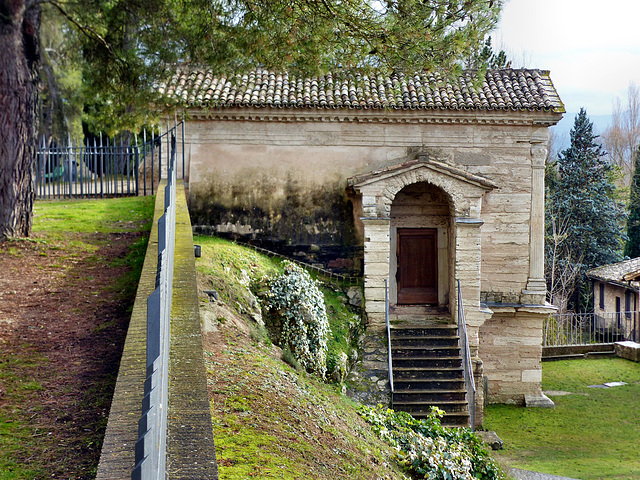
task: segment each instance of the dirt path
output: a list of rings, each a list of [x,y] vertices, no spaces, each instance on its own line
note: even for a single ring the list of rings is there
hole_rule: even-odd
[[[82,242],[100,245],[95,253],[76,253],[72,235],[62,244],[51,245],[41,238],[0,243],[0,413],[29,425],[33,446],[18,452],[18,463],[32,466],[43,472],[39,478],[89,479],[94,477],[129,318],[129,309],[134,298],[117,290],[115,281],[129,268],[116,261],[125,257],[131,244],[140,237],[140,233],[96,234],[82,236]]]

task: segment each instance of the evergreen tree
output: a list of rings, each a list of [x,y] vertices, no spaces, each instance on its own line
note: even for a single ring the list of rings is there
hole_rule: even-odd
[[[150,105],[161,106],[165,101],[158,96],[158,83],[173,71],[176,62],[189,62],[209,67],[217,73],[236,73],[256,66],[313,75],[334,70],[365,71],[375,69],[385,72],[399,71],[438,70],[453,77],[461,71],[463,59],[468,58],[498,21],[503,0],[414,0],[371,2],[367,0],[84,0],[0,0],[0,240],[30,235],[35,184],[33,174],[38,124],[37,111],[41,62],[40,39],[41,13],[55,8],[82,41],[84,97],[92,100],[85,113],[112,132],[136,129],[150,120]]]
[[[625,218],[624,206],[615,198],[616,188],[614,182],[614,166],[605,159],[603,148],[596,142],[597,136],[593,132],[593,124],[588,118],[585,110],[581,109],[575,120],[574,125],[570,133],[571,145],[560,153],[556,164],[557,176],[548,175],[549,184],[547,208],[547,239],[553,236],[552,228],[561,226],[563,247],[560,251],[560,258],[554,259],[561,272],[576,266],[579,270],[568,307],[578,310],[588,310],[592,294],[589,282],[585,281],[585,272],[590,268],[616,262],[621,260],[624,235],[622,226]]]
[[[632,258],[640,257],[640,144],[635,152],[634,163],[634,171],[631,183],[629,210],[629,216],[627,222],[627,239],[624,252],[625,256]]]

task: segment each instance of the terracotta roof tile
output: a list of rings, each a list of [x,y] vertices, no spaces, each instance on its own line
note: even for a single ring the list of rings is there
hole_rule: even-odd
[[[515,110],[564,112],[564,107],[551,81],[548,71],[529,69],[509,69],[488,71],[481,86],[475,87],[471,73],[464,74],[454,81],[447,81],[439,74],[393,75],[389,77],[360,75],[340,76],[329,74],[321,77],[303,78],[261,70],[256,70],[244,75],[227,78],[223,76],[217,77],[206,71],[191,70],[181,67],[161,91],[168,96],[188,107],[257,107],[379,109]]]

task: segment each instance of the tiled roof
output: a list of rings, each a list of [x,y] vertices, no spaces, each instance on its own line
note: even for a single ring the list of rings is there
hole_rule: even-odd
[[[354,109],[469,110],[511,110],[565,112],[564,107],[551,81],[548,71],[528,69],[489,70],[481,87],[475,87],[472,73],[465,74],[454,81],[447,81],[438,74],[394,75],[389,77],[357,75],[347,76],[328,75],[310,78],[302,78],[287,74],[278,74],[263,70],[257,70],[245,75],[228,78],[215,76],[209,72],[192,70],[181,67],[160,92],[188,107],[264,107],[287,108]]]
[[[623,282],[637,279],[640,275],[640,257],[616,263],[595,268],[586,272],[589,277],[604,281],[615,282]]]

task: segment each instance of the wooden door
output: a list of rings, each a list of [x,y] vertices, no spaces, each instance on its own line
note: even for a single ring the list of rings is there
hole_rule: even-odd
[[[396,275],[397,285],[397,304],[438,304],[437,277],[437,229],[420,229],[398,228],[397,233],[397,271]]]

